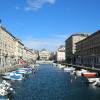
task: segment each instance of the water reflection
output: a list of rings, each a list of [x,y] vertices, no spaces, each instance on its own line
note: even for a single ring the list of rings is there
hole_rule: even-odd
[[[92,86],[86,83],[86,79],[82,77],[77,77],[73,75],[71,75],[58,68],[51,65],[40,65],[36,71],[36,72],[31,74],[24,79],[25,80],[20,81],[12,82],[13,88],[15,89],[16,93],[12,96],[8,97],[11,99],[9,100],[85,100],[99,100],[100,98],[100,88],[95,88]]]

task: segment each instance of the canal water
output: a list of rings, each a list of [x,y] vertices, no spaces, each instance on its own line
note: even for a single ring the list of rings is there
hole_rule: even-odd
[[[9,97],[10,99],[11,100],[100,100],[100,87],[93,87],[92,85],[88,85],[86,82],[86,79],[85,79],[81,77],[76,77],[67,73],[60,69],[55,66],[45,64],[41,64],[37,69],[35,73],[31,74],[25,78],[25,79],[21,81],[17,81],[12,83],[13,87],[15,90],[15,94],[13,96]]]

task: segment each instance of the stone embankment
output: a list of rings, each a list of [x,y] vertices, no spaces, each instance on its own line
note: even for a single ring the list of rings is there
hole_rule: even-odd
[[[16,70],[16,68],[25,67],[27,65],[15,65],[17,66],[12,66],[0,67],[0,74],[2,74],[6,72],[8,72]]]

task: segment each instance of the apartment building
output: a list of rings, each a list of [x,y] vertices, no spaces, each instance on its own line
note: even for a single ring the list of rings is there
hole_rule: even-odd
[[[38,59],[38,51],[36,50],[30,49],[33,54],[32,58],[33,58],[34,61]]]
[[[20,39],[16,38],[15,39],[14,43],[15,45],[15,53],[14,51],[15,55],[15,60],[17,64],[21,58],[22,60],[24,56],[24,45]]]
[[[98,66],[96,67],[100,66],[100,30],[96,32],[89,36],[83,40],[77,43],[76,46],[77,44],[76,48],[77,62],[77,64],[82,64],[88,66],[92,66],[90,67]]]
[[[62,47],[58,48],[56,55],[57,60],[58,62],[65,61],[65,46],[60,46]]]
[[[0,28],[0,66],[7,66],[13,64],[14,58],[14,50],[15,48],[14,43],[15,37],[3,27],[1,25]]]
[[[68,38],[65,40],[65,52],[66,62],[69,63],[75,63],[76,61],[75,53],[76,51],[76,43],[86,38],[88,35],[84,33],[77,33],[73,35],[72,35]]]
[[[13,66],[20,63],[18,62],[21,60],[29,59],[33,59],[34,55],[34,53],[30,50],[27,48],[26,52],[25,50],[24,46],[25,47],[21,40],[20,40],[15,37],[2,26],[0,24],[0,67],[11,66]]]

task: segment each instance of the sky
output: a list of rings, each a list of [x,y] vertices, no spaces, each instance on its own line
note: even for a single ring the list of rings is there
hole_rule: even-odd
[[[0,18],[2,21],[2,25],[10,32],[15,36],[20,39],[22,40],[26,47],[33,48],[31,49],[36,49],[40,50],[44,48],[49,50],[52,51],[56,51],[59,46],[65,44],[65,40],[71,35],[80,32],[91,33],[95,32],[100,29],[100,0],[0,0]]]

